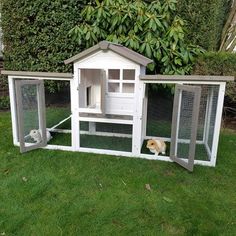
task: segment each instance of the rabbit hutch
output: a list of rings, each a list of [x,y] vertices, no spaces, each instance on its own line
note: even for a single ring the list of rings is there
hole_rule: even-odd
[[[194,164],[198,164],[210,166],[215,166],[217,154],[226,81],[233,80],[233,77],[212,76],[146,75],[146,66],[153,61],[121,45],[106,41],[102,41],[96,45],[66,60],[66,64],[73,63],[73,73],[32,72],[22,71],[1,71],[8,76],[11,107],[11,114],[14,145],[20,146],[21,153],[38,148],[54,149],[123,156],[128,157],[137,157],[155,160],[174,161],[192,172]],[[67,96],[71,104],[53,109],[45,105],[45,99],[44,82],[59,80],[63,83],[69,83],[70,90]],[[165,154],[153,154],[147,147],[147,140],[157,140],[164,141],[167,147]],[[36,132],[38,137],[32,136],[32,132]]]

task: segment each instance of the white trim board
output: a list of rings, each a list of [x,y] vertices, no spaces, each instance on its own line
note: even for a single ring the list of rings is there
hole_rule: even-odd
[[[138,158],[150,160],[155,160],[172,162],[172,160],[167,156],[158,156],[151,154],[143,154],[135,155],[130,152],[120,151],[108,150],[102,149],[84,148],[82,147],[78,149],[80,150],[74,150],[72,146],[52,145],[47,145],[47,146],[40,148],[43,149],[58,150],[67,151],[87,153],[99,154],[106,155],[110,155],[123,157],[132,158]],[[215,166],[213,162],[210,161],[194,160],[194,164],[205,166]],[[19,142],[18,142],[14,145],[19,146]]]
[[[77,119],[80,121],[94,122],[107,123],[122,124],[128,124],[132,125],[133,124],[133,120],[129,120],[117,119],[101,118],[89,117],[81,117],[81,116]]]

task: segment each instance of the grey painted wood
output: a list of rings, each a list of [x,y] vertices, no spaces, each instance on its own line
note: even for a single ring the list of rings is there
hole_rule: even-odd
[[[78,54],[77,54],[74,56],[64,61],[65,64],[68,64],[83,58],[95,52],[100,49],[100,47],[98,44],[94,46],[90,48],[89,48]]]
[[[220,76],[202,75],[162,75],[159,74],[155,75],[144,75],[140,76],[140,79],[143,80],[148,83],[150,82],[150,83],[155,80],[172,81],[187,81],[185,82],[194,81],[211,81],[220,82],[235,81],[234,76]]]
[[[110,50],[115,52],[122,56],[131,60],[141,65],[145,66],[148,64],[153,62],[152,60],[140,54],[121,45],[117,44],[107,41],[101,41],[96,45],[64,61],[65,64],[68,64],[79,60],[99,50]]]
[[[46,126],[45,109],[44,88],[44,86],[43,81],[37,80],[17,80],[15,81],[16,91],[16,96],[17,112],[18,130],[18,134],[20,146],[20,152],[22,153],[42,147],[46,146],[47,145],[46,132]],[[38,108],[39,122],[39,126],[42,131],[42,142],[33,144],[30,146],[26,146],[25,144],[24,129],[23,110],[22,93],[21,93],[23,84],[24,85],[29,85],[27,84],[35,85],[37,86],[37,90]]]
[[[177,163],[183,167],[190,171],[193,171],[196,145],[197,132],[198,122],[199,110],[200,104],[201,88],[197,86],[177,85],[176,84],[175,91],[173,110],[172,124],[171,137],[170,158],[170,159]],[[192,116],[191,135],[190,141],[188,159],[186,163],[185,161],[180,159],[182,157],[178,157],[175,153],[177,153],[176,146],[177,148],[178,130],[178,118],[180,110],[179,109],[179,103],[182,95],[182,91],[188,91],[194,93],[193,112]]]
[[[38,77],[46,77],[50,79],[50,77],[53,78],[60,78],[71,79],[73,78],[73,74],[71,73],[65,73],[49,72],[39,72],[23,71],[15,71],[3,70],[2,69],[1,74],[5,75],[14,76],[21,76]]]

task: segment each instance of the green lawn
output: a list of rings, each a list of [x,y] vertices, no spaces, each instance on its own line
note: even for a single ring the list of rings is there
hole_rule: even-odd
[[[173,163],[110,156],[47,150],[37,150],[21,155],[18,147],[13,147],[12,142],[10,118],[10,113],[0,113],[0,221],[0,235],[135,235],[236,235],[236,134],[226,130],[221,134],[217,167],[213,168],[199,166],[195,166],[194,172],[190,173]],[[145,189],[145,184],[150,184],[151,190]]]

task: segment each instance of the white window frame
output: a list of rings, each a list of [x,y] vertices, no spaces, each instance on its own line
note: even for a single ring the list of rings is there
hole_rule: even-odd
[[[108,69],[107,70],[107,81],[106,92],[108,95],[117,96],[134,97],[135,92],[136,76],[136,70],[132,68],[110,68]],[[132,80],[124,80],[123,75],[124,70],[134,70],[134,79]],[[119,80],[111,79],[109,79],[109,70],[118,70],[120,71],[120,75]],[[130,93],[126,93],[122,92],[123,90],[123,84],[133,84],[134,86],[134,92]],[[119,85],[119,92],[109,92],[108,86],[109,88],[109,83],[118,83]]]

